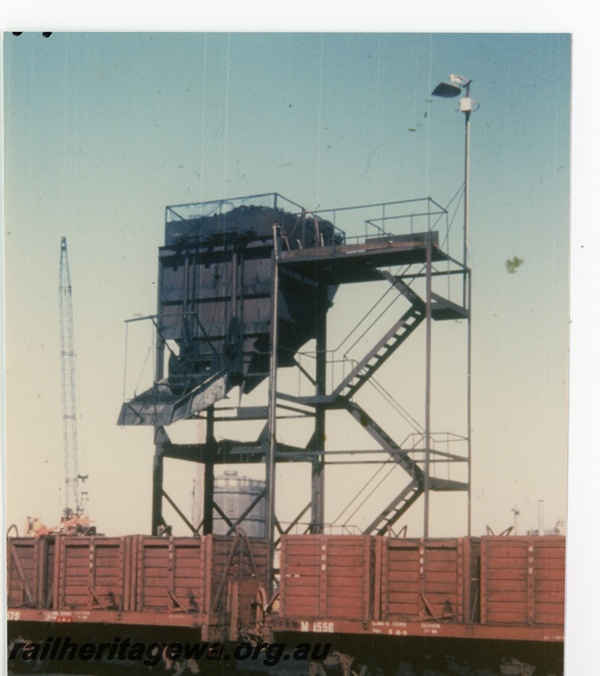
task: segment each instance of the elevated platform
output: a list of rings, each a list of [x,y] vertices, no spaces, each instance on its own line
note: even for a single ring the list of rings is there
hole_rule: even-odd
[[[279,263],[282,270],[290,270],[298,274],[329,285],[336,285],[350,283],[357,283],[381,280],[381,275],[376,268],[417,264],[425,264],[427,257],[427,240],[430,239],[432,247],[432,261],[437,262],[451,260],[440,248],[438,232],[433,232],[374,238],[361,242],[287,251],[281,251],[279,258]]]

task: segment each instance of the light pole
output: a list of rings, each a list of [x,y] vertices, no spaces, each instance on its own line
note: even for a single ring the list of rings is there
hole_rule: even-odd
[[[464,94],[460,100],[460,110],[465,116],[464,184],[464,231],[463,254],[463,308],[468,309],[467,320],[467,447],[468,486],[467,527],[468,535],[471,535],[472,502],[471,487],[471,457],[472,453],[471,440],[471,316],[471,279],[468,267],[469,206],[469,175],[470,121],[471,113],[479,109],[479,104],[470,98],[470,87],[472,80],[460,75],[451,75],[448,82],[440,82],[433,91],[431,95],[446,98],[452,98]]]
[[[470,94],[470,87],[472,80],[460,75],[450,75],[449,82],[442,82],[436,86],[431,95],[446,98],[453,98],[463,93],[463,96],[460,101],[460,111],[464,113],[465,117],[465,151],[464,174],[464,232],[463,255],[463,266],[467,268],[468,250],[469,214],[469,205],[468,201],[469,193],[469,158],[470,136],[470,121],[471,113],[478,109],[478,104],[471,99]],[[466,298],[466,285],[463,291],[463,305],[465,304]]]

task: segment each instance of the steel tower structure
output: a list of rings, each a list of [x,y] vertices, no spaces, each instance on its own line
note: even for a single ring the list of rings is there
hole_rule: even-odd
[[[60,339],[63,426],[65,501],[64,516],[83,516],[87,500],[87,492],[81,490],[81,484],[87,477],[79,474],[78,459],[75,360],[72,291],[66,237],[61,237],[61,246],[59,285]]]
[[[434,323],[465,322],[470,335],[470,268],[450,253],[452,217],[447,210],[430,198],[309,212],[276,194],[167,207],[165,246],[160,248],[158,313],[151,317],[157,338],[154,386],[122,404],[119,425],[153,425],[155,448],[153,478],[152,533],[158,533],[167,525],[161,508],[165,499],[194,533],[211,534],[213,510],[227,522],[232,533],[247,514],[230,520],[214,498],[214,469],[216,464],[263,463],[266,489],[255,500],[266,499],[266,534],[276,548],[280,535],[301,527],[308,533],[325,533],[325,476],[328,466],[351,464],[365,467],[377,463],[396,477],[394,494],[383,507],[377,506],[362,533],[387,534],[422,497],[424,537],[430,536],[431,493],[464,492],[467,496],[467,523],[470,519],[470,340],[462,360],[467,374],[451,384],[464,401],[461,430],[443,433],[436,428],[432,404],[432,336]],[[375,375],[411,336],[424,333],[422,423],[410,434],[398,437],[396,421],[380,420],[361,397],[365,385],[375,383]],[[356,356],[340,356],[328,343],[328,312],[340,286],[376,282],[385,285],[388,303],[371,344]],[[163,488],[163,464],[170,457],[204,464],[204,521],[193,525]],[[276,464],[304,462],[311,467],[310,500],[291,522],[284,524],[276,514]],[[375,448],[326,450],[332,434],[325,421],[335,412],[345,412],[375,443]],[[203,443],[173,443],[166,429],[178,420],[205,419],[207,436]],[[277,427],[291,417],[300,421],[311,433],[307,444],[283,444]],[[228,436],[234,422],[262,421],[262,431],[256,439],[237,440]],[[279,375],[282,368],[296,368],[305,391],[286,392]],[[242,405],[242,396],[265,382],[265,405]],[[233,387],[240,387],[240,406],[225,399]],[[303,346],[312,341],[310,366],[301,358]],[[408,380],[411,369],[405,364],[397,371],[399,380]],[[364,504],[364,494],[358,497],[358,507]],[[350,314],[361,312],[357,303]]]

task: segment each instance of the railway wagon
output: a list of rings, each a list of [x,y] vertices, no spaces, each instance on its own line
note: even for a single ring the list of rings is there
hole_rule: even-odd
[[[8,621],[47,622],[161,627],[199,628],[202,640],[236,640],[242,631],[255,628],[254,603],[268,583],[269,546],[266,539],[246,537],[238,532],[234,537],[213,535],[201,537],[158,537],[137,535],[120,537],[87,536],[79,537],[55,535],[38,538],[9,538],[7,563]]]
[[[322,626],[327,631],[387,633],[458,635],[467,631],[471,635],[507,637],[526,635],[534,640],[562,640],[564,609],[565,542],[564,536],[403,539],[376,536],[288,535],[282,537],[278,615],[272,621],[273,626],[300,627]],[[106,621],[222,627],[253,623],[250,611],[262,589],[268,588],[268,540],[238,535],[234,537],[212,535],[203,537],[103,536],[73,537],[55,535],[38,538],[9,538],[7,545],[7,604],[12,617],[37,621],[60,617],[74,621]]]
[[[280,606],[267,622],[277,640],[318,642],[325,639],[334,644],[343,676],[360,673],[408,675],[435,674],[554,676],[563,673],[565,537],[558,536],[407,539],[380,536],[290,535],[282,537],[280,576]]]
[[[401,636],[432,636],[561,642],[564,634],[564,584],[565,538],[561,536],[402,539],[379,536],[290,535],[282,537],[279,616],[273,619],[273,627],[280,630],[353,634],[383,634]]]
[[[69,636],[114,638],[125,624],[137,634],[166,640],[241,641],[253,635],[257,640],[280,641],[290,644],[329,642],[334,648],[338,667],[347,676],[365,667],[365,673],[402,673],[409,661],[417,673],[533,674],[541,676],[561,674],[563,630],[565,538],[560,536],[410,539],[375,536],[286,535],[282,537],[278,605],[273,600],[265,607],[269,548],[267,539],[247,538],[240,531],[233,537],[212,535],[201,537],[70,537],[62,535],[8,539],[8,609],[9,633],[34,639],[46,632],[49,624],[70,623],[63,628]],[[458,672],[450,665],[462,663]],[[263,615],[271,606],[277,610]]]

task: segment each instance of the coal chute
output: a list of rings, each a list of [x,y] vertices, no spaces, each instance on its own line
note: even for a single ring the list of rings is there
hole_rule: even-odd
[[[302,210],[293,213],[277,206],[277,195],[273,195],[272,205],[248,204],[246,198],[215,203],[214,213],[204,214],[201,204],[195,210],[168,208],[164,246],[159,249],[159,286],[156,325],[161,340],[167,351],[167,377],[157,379],[153,387],[123,404],[118,422],[122,425],[168,425],[180,419],[192,418],[225,396],[238,385],[243,393],[249,393],[268,377],[275,245],[278,251],[313,250],[344,243],[344,234],[328,221]],[[277,359],[278,366],[292,366],[297,351],[315,336],[315,312],[326,312],[328,307],[318,302],[319,282],[312,269],[301,269],[280,274],[278,301],[279,337]],[[330,307],[338,287],[329,284],[327,295]]]

